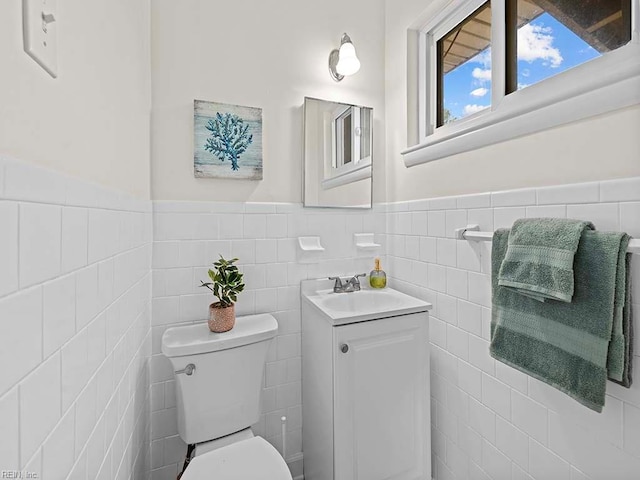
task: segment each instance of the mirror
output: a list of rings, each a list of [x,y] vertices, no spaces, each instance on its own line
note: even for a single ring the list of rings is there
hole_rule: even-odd
[[[372,128],[373,112],[372,108],[305,97],[304,110],[304,207],[371,208],[372,202]]]

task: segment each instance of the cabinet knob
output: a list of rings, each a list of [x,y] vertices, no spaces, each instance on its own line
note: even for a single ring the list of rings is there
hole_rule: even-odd
[[[341,352],[343,353],[347,353],[349,351],[349,347],[348,344],[341,344],[340,347]]]

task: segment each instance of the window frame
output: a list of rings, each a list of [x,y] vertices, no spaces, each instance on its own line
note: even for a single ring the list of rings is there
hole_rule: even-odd
[[[426,67],[432,68],[436,76],[432,75],[432,80],[434,84],[436,95],[433,101],[435,109],[435,113],[429,112],[434,116],[429,118],[432,122],[431,131],[442,127],[446,124],[438,125],[440,122],[440,117],[443,113],[444,107],[444,83],[439,81],[441,76],[440,68],[441,54],[439,50],[439,40],[443,38],[456,28],[469,20],[471,16],[475,14],[486,4],[492,7],[490,0],[471,0],[467,2],[467,8],[462,9],[457,15],[453,15],[446,21],[439,25],[431,31],[433,47],[429,47],[429,57],[433,63]],[[494,19],[492,13],[492,21],[490,47],[493,47],[493,23]],[[473,115],[469,115],[455,121],[458,122]],[[470,7],[471,11],[465,15],[465,14]],[[485,112],[477,112],[475,115]],[[465,16],[460,19],[461,15]]]
[[[331,122],[331,168],[329,174],[322,180],[321,185],[324,190],[330,189],[371,177],[372,169],[372,159],[371,154],[361,159],[361,137],[361,112],[366,108],[352,105],[341,105],[333,111]],[[344,163],[343,153],[344,117],[351,116],[351,162]]]
[[[436,49],[437,41],[481,6],[486,0],[436,0],[421,17],[427,19],[410,29],[408,51],[417,53],[409,58],[408,79],[409,113],[418,116],[408,121],[416,130],[408,132],[413,144],[401,152],[407,167],[432,161],[612,111],[640,103],[640,0],[631,0],[631,41],[624,46],[522,89],[506,95],[506,0],[491,0],[491,68],[492,72],[491,107],[448,124],[437,127],[437,86]]]
[[[360,125],[360,108],[352,106],[345,108],[340,108],[335,110],[332,122],[333,136],[332,146],[333,156],[332,162],[333,166],[332,176],[339,176],[343,170],[348,170],[359,161],[360,153],[360,146],[357,140],[356,132]],[[351,127],[348,132],[350,137],[351,146],[350,151],[350,161],[345,163],[345,153],[344,138],[346,130],[345,123],[346,118],[350,116]]]

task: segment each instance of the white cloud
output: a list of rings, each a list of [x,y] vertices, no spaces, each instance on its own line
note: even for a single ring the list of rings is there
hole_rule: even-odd
[[[479,53],[470,59],[469,62],[477,63],[481,64],[485,68],[490,68],[491,64],[491,51],[490,47],[489,47]]]
[[[487,81],[491,81],[491,70],[489,69],[484,69],[477,67],[473,69],[472,74],[473,78],[474,78],[478,80],[482,83]]]
[[[487,106],[480,105],[474,104],[469,104],[464,107],[463,112],[465,116],[473,114],[485,109],[489,107]]]
[[[581,54],[591,53],[595,52],[595,50],[592,46],[588,45],[583,49],[580,49],[578,52]]]
[[[488,92],[489,91],[487,88],[481,87],[470,92],[470,95],[476,97],[481,97],[485,96]]]
[[[551,29],[539,25],[525,24],[517,31],[518,59],[531,63],[536,60],[543,60],[549,62],[551,67],[557,67],[564,61],[559,49],[553,46],[554,38],[551,34]]]

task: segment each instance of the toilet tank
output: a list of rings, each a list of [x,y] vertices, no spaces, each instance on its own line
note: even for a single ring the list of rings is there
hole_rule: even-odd
[[[274,317],[268,313],[237,318],[234,329],[224,333],[211,333],[206,323],[174,327],[166,330],[162,338],[162,352],[171,362],[175,373],[178,428],[181,438],[188,444],[200,443],[228,435],[251,426],[259,420],[262,382],[268,349],[277,331],[278,325]],[[196,366],[191,375],[181,372],[189,365]]]

